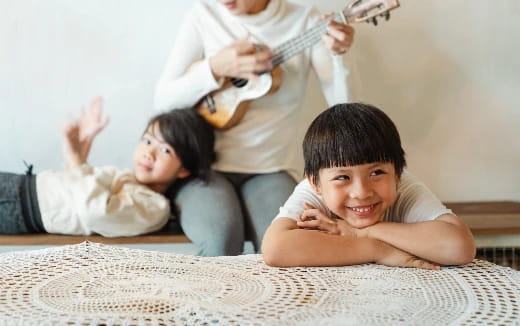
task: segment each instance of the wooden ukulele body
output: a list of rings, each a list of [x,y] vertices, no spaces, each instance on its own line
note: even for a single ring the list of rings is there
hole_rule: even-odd
[[[199,114],[208,122],[217,129],[227,129],[232,127],[240,121],[246,112],[250,102],[267,94],[275,92],[279,89],[282,77],[282,72],[279,66],[268,73],[264,73],[258,76],[257,80],[244,80],[246,85],[240,86],[236,86],[231,80],[227,79],[221,88],[207,95],[197,104],[196,109]]]

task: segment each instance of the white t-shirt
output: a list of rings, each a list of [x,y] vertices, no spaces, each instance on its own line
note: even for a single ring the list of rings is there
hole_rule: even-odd
[[[217,131],[215,148],[218,154],[218,160],[214,166],[215,170],[226,172],[253,173],[266,173],[295,169],[293,157],[300,143],[296,138],[299,123],[303,113],[301,109],[308,78],[311,68],[315,71],[320,81],[321,87],[329,106],[350,101],[347,83],[348,69],[342,56],[334,56],[321,41],[311,48],[281,64],[282,80],[280,89],[274,93],[266,95],[251,102],[243,119],[233,128],[223,131]],[[284,0],[270,0],[266,9],[255,15],[234,16],[222,4],[214,0],[198,0],[191,11],[187,14],[179,30],[167,64],[156,86],[155,103],[157,109],[166,110],[193,106],[205,95],[219,88],[219,84],[214,78],[211,72],[208,59],[225,47],[249,34],[252,42],[266,45],[270,48],[274,48],[316,25],[320,20],[320,14],[314,8],[291,3]],[[205,59],[199,64],[189,67],[194,61]]]
[[[446,208],[438,198],[421,182],[409,172],[405,170],[401,176],[401,181],[397,187],[397,198],[394,204],[388,208],[381,220],[387,222],[410,223],[433,220],[438,217],[444,214],[453,214],[451,210]],[[299,220],[304,209],[302,205],[306,202],[332,217],[331,211],[325,205],[321,196],[314,192],[309,182],[305,179],[296,186],[294,191],[285,203],[280,209],[278,214],[275,219],[284,217]]]
[[[137,182],[134,174],[130,171],[123,170],[113,167],[94,167],[87,165],[83,165],[69,171],[43,171],[37,174],[36,181],[36,190],[43,226],[48,233],[52,233],[72,235],[89,235],[95,233],[108,237],[131,236],[152,232],[160,229],[166,224],[170,215],[169,201],[162,195]]]

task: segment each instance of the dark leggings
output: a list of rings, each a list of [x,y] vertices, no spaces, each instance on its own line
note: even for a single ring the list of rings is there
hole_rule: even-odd
[[[24,175],[0,172],[0,234],[13,234],[36,233],[41,233],[45,232],[42,222],[37,200],[36,189],[36,176],[31,174],[29,175]]]

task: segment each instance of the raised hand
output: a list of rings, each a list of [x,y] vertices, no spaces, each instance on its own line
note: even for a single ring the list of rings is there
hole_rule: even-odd
[[[88,109],[82,108],[81,114],[76,123],[79,128],[79,137],[82,142],[88,139],[93,140],[104,128],[108,123],[109,120],[107,116],[103,117],[103,97],[97,97],[92,100],[90,105]]]
[[[332,20],[330,20],[328,24],[328,33],[323,35],[322,38],[327,48],[329,48],[333,53],[337,55],[341,55],[347,52],[350,48],[353,42],[355,32],[354,28],[349,25]],[[321,17],[324,19],[326,19],[333,14],[328,14]]]
[[[269,71],[273,68],[271,60],[272,60],[273,54],[269,49],[259,47],[249,41],[249,36],[233,43],[223,49],[214,56],[209,59],[210,66],[214,76],[217,80],[224,77],[230,77],[248,79],[256,79],[258,73]]]
[[[102,111],[103,105],[103,101],[101,97],[96,97],[91,103],[87,111],[83,108],[80,116],[77,120],[66,122],[62,129],[64,143],[63,144],[63,153],[65,162],[68,168],[72,168],[86,163],[93,140],[104,128],[108,122],[108,117],[103,117]]]

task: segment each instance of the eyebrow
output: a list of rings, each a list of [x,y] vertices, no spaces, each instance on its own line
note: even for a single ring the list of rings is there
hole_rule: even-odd
[[[167,142],[158,138],[154,133],[149,131],[148,129],[144,134],[144,135],[148,135],[154,139],[161,144],[165,144],[169,146],[170,146]]]
[[[368,166],[369,169],[371,169],[375,167],[383,165],[385,163],[379,162],[375,163],[374,163]]]
[[[350,171],[353,166],[348,166],[346,167],[335,167],[331,168],[333,172],[338,173],[336,172],[341,172]],[[367,169],[372,169],[376,167],[378,167],[384,164],[383,162],[378,162],[368,165]],[[354,166],[356,166],[355,164]]]

